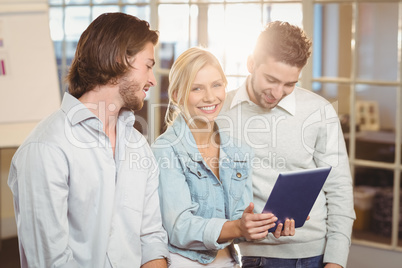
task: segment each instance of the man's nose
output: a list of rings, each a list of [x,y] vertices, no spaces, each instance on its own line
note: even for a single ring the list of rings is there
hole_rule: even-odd
[[[272,96],[276,99],[280,99],[283,95],[284,86],[280,84],[278,84],[274,87],[273,87],[271,92]]]
[[[157,82],[153,71],[152,70],[151,75],[149,79],[149,83],[152,85],[150,86],[156,86],[157,84]]]

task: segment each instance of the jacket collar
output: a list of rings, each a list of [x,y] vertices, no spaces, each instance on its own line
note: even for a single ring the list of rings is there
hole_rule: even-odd
[[[182,115],[178,115],[171,127],[175,134],[177,140],[175,142],[181,143],[192,160],[199,162],[203,160],[202,156],[198,149],[194,138],[185,120]],[[222,132],[218,129],[220,140],[221,148],[226,155],[234,161],[243,161],[246,155],[234,144],[232,139],[224,132]],[[215,123],[216,127],[219,126]]]

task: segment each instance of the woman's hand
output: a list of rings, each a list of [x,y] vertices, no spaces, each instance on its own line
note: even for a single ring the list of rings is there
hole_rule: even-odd
[[[256,240],[261,239],[267,236],[269,229],[275,226],[275,222],[277,221],[277,217],[275,217],[272,213],[268,213],[254,214],[253,210],[255,205],[251,202],[248,207],[244,211],[242,217],[239,221],[239,227],[241,234],[241,236],[246,238],[246,240]]]

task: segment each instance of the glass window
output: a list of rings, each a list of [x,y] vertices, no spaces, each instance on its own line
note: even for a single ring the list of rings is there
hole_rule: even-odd
[[[391,243],[392,225],[393,189],[393,171],[385,169],[364,167],[357,167],[355,171],[354,204],[355,204],[356,220],[353,227],[353,237],[358,239],[369,240],[385,244]]]
[[[63,2],[63,0],[49,0],[49,4],[52,5],[61,5]]]
[[[118,0],[92,0],[92,3],[95,4],[116,4],[120,1]]]
[[[159,116],[161,124],[159,128],[159,132],[162,133],[164,132],[166,128],[165,123],[165,117],[167,109],[168,103],[169,103],[168,92],[169,82],[168,75],[161,75],[160,78],[160,93],[161,101],[157,104],[151,104],[153,105],[153,109],[152,110],[160,114],[155,114],[155,116]],[[158,111],[159,108],[159,113]],[[156,127],[158,126],[153,126]]]
[[[352,57],[351,42],[352,22],[351,18],[353,9],[351,4],[323,4],[319,6],[322,13],[321,16],[316,16],[317,19],[314,24],[314,33],[322,33],[321,35],[316,34],[316,38],[313,43],[313,47],[314,63],[320,65],[321,69],[314,68],[313,77],[338,77],[349,78],[351,75]]]
[[[123,3],[135,4],[138,3],[148,3],[151,1],[147,0],[122,0]]]
[[[82,32],[86,29],[90,22],[90,16],[91,12],[90,7],[84,6],[69,6],[71,7],[66,7],[65,12],[65,35],[66,43],[65,41],[66,61],[69,67],[74,56],[77,44]]]
[[[78,40],[82,33],[87,27],[91,21],[90,18],[91,11],[90,7],[84,6],[70,6],[65,9],[65,29],[66,39],[71,40]]]
[[[300,3],[288,3],[280,4],[274,3],[276,4],[264,4],[263,10],[263,14],[264,22],[265,23],[278,20],[285,21],[303,28],[303,24],[302,23],[303,19],[302,4]]]
[[[92,21],[100,15],[104,13],[118,12],[119,10],[119,6],[115,5],[108,5],[104,6],[93,6],[92,11]]]
[[[189,48],[189,20],[190,10],[188,5],[160,5],[158,10],[159,18],[159,23],[158,27],[160,34],[159,43],[162,44],[166,43],[171,44],[174,48],[174,53],[175,59],[184,51]],[[175,14],[173,20],[172,17],[173,13]]]
[[[360,159],[393,163],[395,160],[395,145],[396,95],[396,89],[392,87],[376,86],[362,85],[356,85],[356,101],[355,108],[357,129],[359,130],[356,134],[356,158]]]
[[[368,80],[388,80],[397,81],[398,71],[398,3],[364,3],[359,5],[358,34],[358,41],[357,50],[358,54],[357,69],[357,74],[359,79]]]
[[[150,22],[150,9],[148,5],[143,6],[127,5],[125,7],[124,5],[122,11],[125,13],[136,16],[141,19]],[[153,28],[152,26],[151,28]]]
[[[90,0],[65,0],[65,4],[68,5],[88,5],[90,4]]]
[[[361,130],[388,131],[393,132],[395,131],[396,111],[397,88],[389,86],[382,86],[358,84],[356,87],[356,99],[357,103],[355,104],[357,115],[357,124],[362,124],[360,127]],[[370,121],[361,122],[360,117],[364,120],[370,120]],[[368,106],[367,102],[373,104]],[[367,127],[363,125],[364,123],[368,126]],[[363,103],[362,106],[358,104]]]
[[[208,46],[213,53],[223,60],[224,67],[226,73],[234,75],[247,75],[247,69],[246,67],[247,57],[252,51],[254,43],[261,29],[261,6],[256,4],[241,5],[239,4],[234,4],[232,5],[228,5],[224,8],[221,6],[211,6],[209,12],[208,31],[209,39]],[[241,17],[247,17],[247,20],[240,20]]]
[[[189,3],[189,0],[159,0],[159,2],[164,3]]]
[[[349,116],[350,114],[350,104],[349,100],[350,92],[350,85],[348,84],[334,83],[329,83],[331,82],[326,83],[322,82],[324,83],[316,83],[320,85],[318,87],[321,89],[315,92],[320,95],[332,103],[336,102],[338,110],[337,110],[339,115],[345,115]],[[349,120],[348,119],[347,124],[349,124]]]

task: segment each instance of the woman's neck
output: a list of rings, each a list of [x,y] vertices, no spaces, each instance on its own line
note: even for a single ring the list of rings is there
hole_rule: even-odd
[[[219,172],[219,162],[220,142],[220,138],[218,130],[214,122],[210,123],[211,124],[206,124],[204,128],[196,127],[189,127],[195,140],[197,148],[204,160],[211,170],[215,175],[218,180],[220,179]]]
[[[207,122],[209,123],[202,124],[198,124],[195,126],[190,126],[189,124],[190,131],[191,131],[197,145],[200,146],[206,146],[215,142],[216,138],[216,134],[215,122]]]

